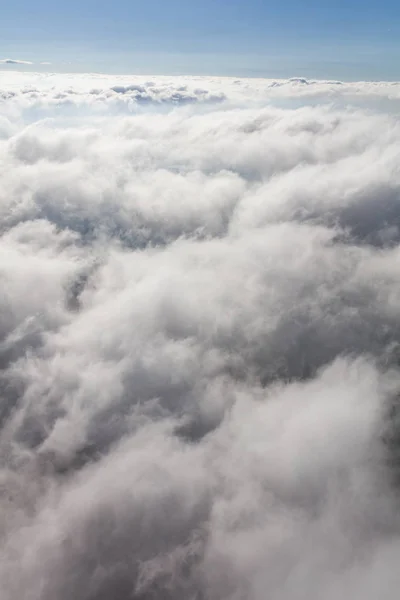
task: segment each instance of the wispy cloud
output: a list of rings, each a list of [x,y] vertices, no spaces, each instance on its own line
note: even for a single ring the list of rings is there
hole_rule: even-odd
[[[33,63],[34,62],[24,60],[16,59],[6,58],[4,59],[0,59],[0,64],[20,65],[32,65]]]

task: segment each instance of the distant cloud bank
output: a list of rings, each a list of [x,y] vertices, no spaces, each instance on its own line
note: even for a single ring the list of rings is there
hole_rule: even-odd
[[[175,77],[116,76],[96,74],[48,74],[11,71],[3,74],[0,94],[7,98],[12,91],[14,104],[26,109],[30,106],[44,111],[46,106],[70,111],[75,110],[94,109],[96,113],[112,109],[121,112],[133,113],[139,105],[163,104],[168,105],[209,104],[222,103],[226,105],[251,108],[267,104],[285,108],[295,108],[306,104],[310,106],[329,104],[342,107],[348,106],[390,112],[400,110],[400,82],[350,82],[314,80],[299,77],[285,80],[273,79],[247,79],[185,76]],[[24,63],[5,59],[11,65]],[[52,64],[43,61],[42,66]]]

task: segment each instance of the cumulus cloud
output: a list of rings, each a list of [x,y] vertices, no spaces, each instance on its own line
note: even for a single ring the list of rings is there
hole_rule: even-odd
[[[398,506],[400,311],[400,174],[398,166],[399,119],[385,101],[397,100],[395,84],[344,84],[297,79],[284,82],[190,78],[112,78],[9,73],[1,90],[0,159],[4,166],[0,191],[0,386],[0,578],[4,600],[200,599],[205,600],[318,600],[390,598],[399,586],[400,526]]]

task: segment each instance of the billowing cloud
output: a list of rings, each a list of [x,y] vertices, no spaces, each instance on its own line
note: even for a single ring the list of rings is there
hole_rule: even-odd
[[[261,600],[324,600],[393,598],[399,586],[400,529],[398,499],[400,291],[400,175],[398,157],[400,129],[395,107],[399,88],[392,84],[175,78],[88,77],[9,73],[1,91],[0,158],[3,166],[0,193],[0,386],[0,577],[3,600],[110,600],[144,599]]]

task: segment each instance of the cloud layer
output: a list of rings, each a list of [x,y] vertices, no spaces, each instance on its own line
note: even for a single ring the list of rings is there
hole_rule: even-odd
[[[1,91],[0,160],[3,165],[0,192],[0,358],[1,362],[0,447],[0,576],[3,600],[125,600],[130,599],[219,600],[317,600],[393,598],[399,587],[400,530],[398,498],[398,420],[400,316],[400,198],[398,84],[202,79],[81,77],[9,73]]]

